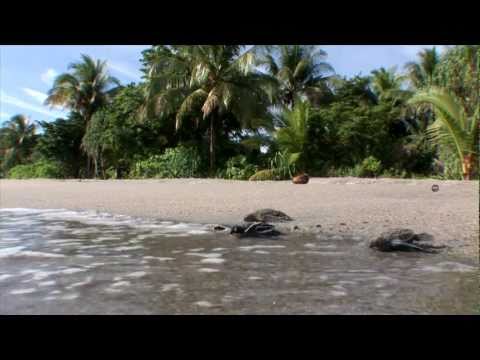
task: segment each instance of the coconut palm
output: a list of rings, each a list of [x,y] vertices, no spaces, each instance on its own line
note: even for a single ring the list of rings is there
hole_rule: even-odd
[[[175,115],[177,131],[186,120],[193,120],[197,127],[201,119],[209,121],[209,136],[210,170],[213,171],[215,166],[215,148],[217,128],[221,127],[224,119],[229,114],[233,115],[243,128],[257,128],[265,125],[268,118],[267,108],[273,98],[275,82],[272,78],[255,70],[255,48],[242,52],[245,47],[238,45],[201,45],[197,46],[156,46],[146,57],[145,64],[147,76],[147,84],[146,105],[144,109],[144,115],[153,114],[163,116]]]
[[[431,104],[435,112],[436,120],[428,129],[428,134],[430,139],[433,143],[449,147],[455,151],[462,166],[462,175],[465,180],[470,180],[479,168],[476,160],[478,156],[480,107],[477,107],[476,112],[470,117],[466,114],[460,101],[453,95],[444,89],[437,87],[432,87],[427,89],[419,91],[409,102],[412,104],[425,103]]]
[[[315,46],[309,45],[279,45],[266,47],[267,51],[259,60],[259,65],[265,66],[269,74],[275,77],[279,84],[282,104],[292,108],[295,104],[297,98],[305,97],[314,102],[329,93],[329,89],[326,82],[331,75],[333,75],[334,71],[331,65],[324,61],[327,55],[326,52]]]
[[[87,125],[92,115],[97,109],[106,104],[111,96],[114,89],[120,85],[119,81],[108,74],[106,61],[95,60],[89,56],[81,54],[82,61],[70,64],[69,69],[73,70],[69,73],[60,74],[54,81],[53,87],[49,90],[47,99],[44,101],[48,105],[65,107],[81,114],[84,118]]]
[[[424,49],[418,53],[419,62],[408,62],[405,66],[407,71],[407,75],[411,83],[415,89],[419,89],[430,86],[435,85],[435,76],[436,70],[440,61],[440,57],[438,52],[434,46],[432,49]]]
[[[480,103],[480,45],[460,45],[449,47],[442,56],[442,60],[438,66],[436,80],[438,84],[456,96],[457,100],[461,102],[462,106],[467,114],[471,117],[477,111]]]
[[[84,121],[86,129],[94,112],[107,103],[113,95],[118,89],[120,84],[118,80],[108,74],[106,61],[95,60],[89,56],[81,54],[82,61],[70,64],[69,66],[70,72],[61,74],[55,78],[53,86],[48,92],[48,96],[45,101],[45,105],[56,106],[61,106],[67,108],[80,114]]]
[[[3,159],[2,164],[2,169],[7,170],[12,167],[23,162],[28,159],[32,152],[36,137],[35,132],[35,124],[30,122],[26,116],[22,115],[16,115],[11,118],[0,131],[0,154]]]
[[[307,142],[308,130],[308,124],[310,113],[310,104],[306,101],[298,101],[295,105],[292,110],[285,109],[281,115],[279,121],[281,127],[275,131],[274,136],[282,152],[289,153],[289,163],[292,165],[296,165],[301,171],[305,171],[306,160],[305,157],[305,150]]]
[[[371,84],[373,90],[375,94],[380,101],[391,101],[395,104],[397,104],[403,100],[408,96],[408,92],[402,88],[405,77],[401,75],[396,74],[396,69],[395,67],[388,69],[382,68],[372,71],[372,75]]]

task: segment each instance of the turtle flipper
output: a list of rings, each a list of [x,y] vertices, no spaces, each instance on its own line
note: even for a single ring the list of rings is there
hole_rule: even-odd
[[[435,253],[435,251],[423,247],[418,245],[412,244],[412,243],[400,240],[392,240],[391,242],[391,246],[393,250],[404,251],[416,251],[430,253]]]
[[[413,240],[415,241],[422,242],[429,242],[433,241],[434,237],[431,235],[427,233],[420,233],[415,235]]]

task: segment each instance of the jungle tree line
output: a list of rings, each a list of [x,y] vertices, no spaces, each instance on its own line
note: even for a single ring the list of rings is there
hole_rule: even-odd
[[[348,79],[337,76],[327,60],[327,54],[317,46],[293,45],[264,46],[218,45],[156,45],[144,51],[141,59],[143,78],[140,83],[121,86],[118,80],[108,74],[106,63],[83,54],[80,61],[69,66],[68,72],[57,76],[45,104],[63,106],[70,110],[68,118],[47,122],[30,123],[23,115],[14,116],[0,131],[0,153],[3,176],[15,176],[28,166],[30,176],[34,176],[36,167],[45,176],[113,178],[156,176],[210,176],[245,179],[257,173],[257,179],[285,178],[295,172],[305,171],[318,176],[352,175],[359,176],[439,176],[470,179],[478,175],[478,138],[480,111],[480,45],[452,46],[441,55],[435,48],[421,50],[416,61],[406,64],[404,69],[376,69],[368,76],[358,76]],[[35,125],[43,128],[43,134],[35,134]]]

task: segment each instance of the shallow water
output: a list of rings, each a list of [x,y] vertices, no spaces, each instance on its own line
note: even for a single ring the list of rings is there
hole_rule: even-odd
[[[0,314],[469,314],[478,312],[480,300],[478,263],[441,254],[379,253],[366,247],[366,239],[328,234],[292,235],[274,240],[237,239],[225,234],[213,234],[202,224],[178,224],[171,222],[155,222],[123,216],[61,210],[0,209]]]

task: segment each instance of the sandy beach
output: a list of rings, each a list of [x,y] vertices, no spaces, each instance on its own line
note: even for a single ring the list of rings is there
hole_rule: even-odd
[[[380,232],[396,227],[406,227],[418,232],[428,232],[434,236],[436,242],[449,245],[452,253],[478,259],[479,245],[479,182],[423,180],[332,178],[314,178],[306,185],[295,185],[288,181],[267,182],[232,181],[212,179],[144,180],[116,180],[108,181],[82,180],[0,180],[0,208],[62,208],[74,210],[92,209],[110,213],[174,221],[232,225],[241,222],[246,214],[261,208],[272,208],[286,212],[295,220],[280,226],[284,230],[291,230],[297,225],[301,231],[326,231],[336,233],[376,237]],[[439,185],[439,192],[432,192],[431,188],[433,184]]]

